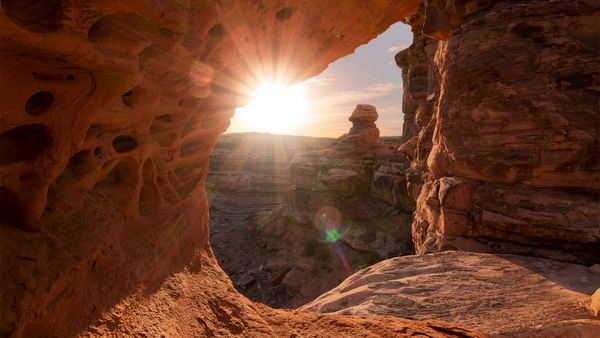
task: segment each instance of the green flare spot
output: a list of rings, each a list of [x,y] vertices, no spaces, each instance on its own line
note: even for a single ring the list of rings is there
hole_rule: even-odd
[[[340,239],[340,235],[338,231],[335,229],[330,229],[332,230],[327,230],[325,233],[325,237],[326,241],[331,242],[335,242],[339,240]]]

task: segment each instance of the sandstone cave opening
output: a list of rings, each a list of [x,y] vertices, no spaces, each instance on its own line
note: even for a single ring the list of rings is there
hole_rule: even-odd
[[[583,0],[448,1],[390,0],[260,0],[118,1],[2,0],[0,10],[0,337],[394,337],[571,336],[596,338],[600,329],[600,223],[599,74],[598,44],[600,3]],[[303,121],[298,114],[263,114],[257,126],[268,125],[293,136],[233,133],[218,137],[243,114],[233,112],[245,96],[237,89],[260,64],[289,65],[290,78],[302,81],[321,72],[328,64],[348,54],[401,20],[411,26],[412,45],[395,42],[345,72],[345,87],[337,93],[326,93],[327,77],[311,79],[326,104],[345,102],[345,108],[322,110],[322,119],[308,130],[329,130],[331,134],[288,132],[287,121]],[[416,254],[387,259],[359,271],[313,301],[290,311],[268,307],[295,307],[337,283],[342,278],[380,258],[412,252]],[[360,74],[392,77],[372,84]],[[209,234],[209,206],[212,222],[227,224]],[[297,95],[301,86],[287,94],[267,85],[264,92]],[[378,101],[387,92],[397,105]],[[391,65],[390,71],[374,71],[376,65]],[[293,110],[301,112],[302,100],[297,100]],[[208,182],[209,156],[214,151]]]

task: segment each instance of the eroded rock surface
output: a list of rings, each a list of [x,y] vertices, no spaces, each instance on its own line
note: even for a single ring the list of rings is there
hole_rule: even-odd
[[[343,337],[412,337],[422,335],[431,337],[480,338],[485,336],[439,321],[426,321],[420,322],[406,319],[378,316],[359,316],[353,317],[313,313],[290,310],[276,310],[258,303],[252,303],[235,292],[228,281],[224,280],[219,283],[206,283],[206,280],[218,281],[224,273],[212,263],[213,257],[200,257],[204,279],[199,279],[195,273],[187,271],[174,274],[163,282],[161,288],[149,294],[133,295],[125,299],[112,311],[104,315],[85,332],[80,336],[133,336],[214,337],[284,337],[288,336]],[[210,319],[217,316],[215,321]]]
[[[346,154],[344,155],[355,155],[366,154],[373,151],[373,148],[379,144],[379,130],[375,123],[378,117],[376,107],[368,104],[358,104],[348,120],[352,122],[352,126],[348,133],[341,138],[335,148],[336,149]]]
[[[499,255],[448,251],[440,253],[399,257],[383,261],[356,273],[333,289],[300,309],[319,312],[360,315],[379,314],[422,320],[432,319],[449,320],[468,328],[490,335],[548,337],[551,332],[557,337],[561,331],[565,337],[595,337],[600,327],[600,320],[594,319],[587,306],[590,296],[600,284],[600,275],[592,272],[586,266],[559,262],[540,258],[511,255]],[[578,330],[586,334],[575,335]],[[545,331],[537,332],[540,327]]]
[[[590,309],[593,315],[596,316],[600,316],[600,288],[594,292],[590,298]]]

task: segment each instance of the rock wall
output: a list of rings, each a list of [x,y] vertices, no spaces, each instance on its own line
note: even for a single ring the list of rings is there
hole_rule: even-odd
[[[0,105],[2,109],[0,128],[0,272],[3,281],[0,293],[0,336],[72,336],[86,330],[86,335],[207,335],[230,336],[284,335],[335,330],[342,335],[349,332],[366,337],[369,331],[389,336],[400,330],[443,336],[454,332],[449,326],[377,319],[350,319],[278,312],[253,304],[237,294],[216,263],[208,245],[207,208],[204,187],[208,156],[218,136],[226,127],[236,105],[242,104],[249,89],[262,79],[282,76],[296,82],[322,71],[328,63],[352,51],[416,9],[417,1],[314,1],[302,6],[292,1],[99,1],[78,2],[54,0],[17,1],[3,0],[0,17]]]
[[[259,336],[350,334],[468,336],[467,332],[447,324],[378,318],[348,318],[272,310],[252,303],[237,294],[216,263],[208,244],[207,209],[204,187],[208,156],[219,134],[225,130],[236,105],[241,105],[250,89],[263,79],[285,77],[294,83],[312,76],[418,8],[418,1],[313,1],[302,6],[292,1],[183,0],[129,1],[3,0],[0,17],[0,224],[0,304],[0,335],[19,337],[84,335]],[[415,140],[401,149],[415,158],[409,192],[418,196],[412,236],[419,253],[449,248],[528,253],[575,261],[598,261],[598,86],[597,37],[598,5],[592,1],[530,1],[508,2],[451,1],[448,8],[432,0],[425,11],[423,32],[447,42],[424,41],[420,67],[407,75],[408,80],[427,74],[426,94],[414,102]]]
[[[415,33],[414,45],[397,55],[396,61],[403,69],[405,89],[404,111],[406,116],[405,133],[417,142],[411,149],[415,157],[409,175],[409,190],[418,203],[413,223],[413,240],[418,254],[449,249],[534,255],[574,262],[591,263],[600,261],[600,118],[599,103],[600,65],[598,61],[600,6],[592,1],[545,1],[492,2],[486,1],[431,1],[432,5],[407,20]]]

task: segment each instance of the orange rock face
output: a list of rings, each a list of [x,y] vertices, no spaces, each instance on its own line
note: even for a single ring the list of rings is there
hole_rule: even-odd
[[[592,37],[598,35],[599,5],[584,1],[552,1],[544,4],[524,1],[518,6],[502,2],[494,4],[486,1],[464,2],[448,2],[446,15],[438,5],[408,19],[416,35],[414,44],[395,58],[405,72],[405,111],[408,116],[405,131],[410,136],[418,138],[409,189],[418,203],[413,225],[413,239],[418,253],[452,249],[528,254],[575,262],[591,263],[600,261],[600,211],[597,194],[600,190],[598,85],[600,76],[597,54],[597,44]],[[443,41],[437,42],[421,35],[419,27],[430,36],[445,38],[445,29],[456,20],[463,24]]]
[[[470,335],[463,330],[442,323],[374,318],[347,318],[274,310],[252,303],[236,293],[216,262],[208,245],[207,210],[204,188],[207,160],[218,135],[224,131],[236,105],[243,101],[246,92],[261,80],[282,77],[293,83],[322,71],[329,62],[346,55],[416,9],[417,1],[345,1],[341,2],[315,1],[303,6],[293,1],[90,1],[85,3],[59,0],[15,1],[2,1],[0,19],[0,105],[3,111],[0,120],[0,275],[0,336],[22,337],[106,336],[254,336],[326,335],[389,336],[421,333],[436,337]]]

